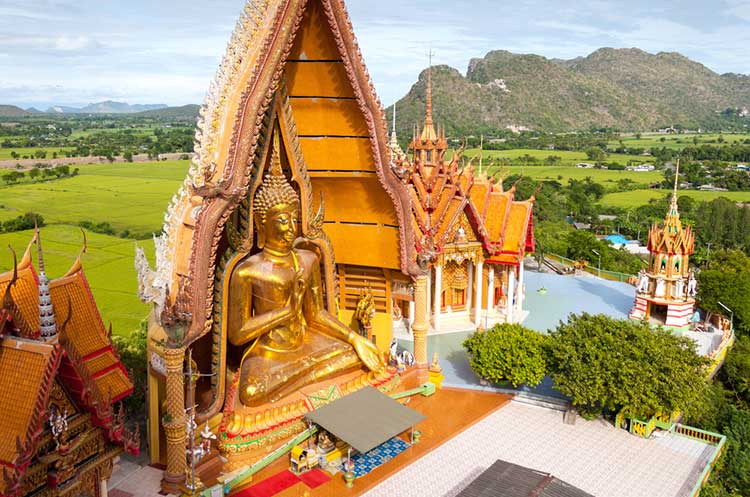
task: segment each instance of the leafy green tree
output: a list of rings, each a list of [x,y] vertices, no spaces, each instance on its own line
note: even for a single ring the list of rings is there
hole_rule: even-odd
[[[145,409],[146,399],[147,371],[147,322],[144,320],[138,329],[133,331],[128,336],[113,336],[113,341],[123,363],[127,369],[134,385],[134,393],[123,400],[129,419],[140,420],[145,419],[146,413]]]
[[[556,387],[586,414],[595,415],[603,410],[616,411],[626,407],[637,416],[648,417],[660,411],[670,412],[687,409],[703,397],[707,385],[704,368],[708,361],[697,355],[692,339],[674,335],[662,328],[652,329],[648,323],[614,319],[604,315],[584,315],[571,315],[566,323],[562,323],[551,333],[550,354],[551,375]]]
[[[726,310],[718,303],[720,302],[734,311],[734,323],[738,333],[747,334],[750,330],[750,258],[742,252],[735,250],[714,252],[709,267],[698,274],[698,303],[701,308],[717,313],[726,314]]]
[[[524,384],[531,386],[535,386],[539,384],[547,373],[546,346],[547,337],[541,334],[517,324],[500,324],[484,332],[476,332],[466,339],[463,344],[469,356],[472,369],[479,377],[497,383],[509,382],[515,387]]]
[[[735,344],[727,356],[726,361],[720,373],[723,382],[729,386],[735,395],[735,401],[745,409],[750,409],[750,338],[740,337]]]
[[[606,160],[607,154],[605,150],[597,146],[593,146],[586,149],[586,154],[588,159],[597,162],[602,162]]]

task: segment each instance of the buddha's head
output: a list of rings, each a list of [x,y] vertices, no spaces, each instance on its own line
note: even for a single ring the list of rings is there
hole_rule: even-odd
[[[274,138],[271,171],[266,176],[254,199],[253,208],[257,230],[257,243],[260,248],[268,248],[275,251],[285,253],[289,252],[297,235],[297,217],[299,210],[300,202],[298,194],[288,182],[281,169],[278,134]]]

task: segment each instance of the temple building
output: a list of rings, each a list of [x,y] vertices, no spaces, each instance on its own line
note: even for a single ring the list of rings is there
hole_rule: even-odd
[[[532,214],[534,198],[523,201],[515,200],[515,186],[505,191],[502,179],[495,179],[469,165],[465,167],[460,166],[461,150],[447,159],[448,146],[444,129],[434,127],[431,70],[428,70],[425,119],[421,134],[415,130],[408,148],[412,153],[411,160],[400,150],[394,128],[390,143],[396,173],[408,189],[412,207],[412,227],[415,233],[415,252],[434,258],[428,281],[428,305],[433,331],[457,331],[491,326],[497,323],[519,323],[527,316],[522,306],[525,290],[523,260],[526,254],[534,251],[533,225]],[[415,311],[403,301],[393,303],[398,308],[394,318],[405,317],[408,323]],[[402,294],[394,292],[397,299]]]
[[[225,472],[253,464],[306,429],[303,416],[321,406],[368,385],[387,393],[400,389],[398,372],[384,361],[396,326],[406,322],[413,337],[415,363],[426,378],[428,365],[427,335],[453,319],[463,331],[499,321],[518,322],[523,316],[523,255],[533,249],[532,199],[517,203],[514,188],[505,191],[501,182],[459,166],[457,155],[448,161],[446,136],[431,123],[431,101],[423,135],[414,138],[410,161],[389,147],[388,123],[364,64],[343,0],[248,0],[218,73],[200,112],[193,167],[167,210],[163,234],[156,239],[156,267],[152,269],[142,249],[137,254],[140,298],[154,305],[149,320],[149,442],[151,462],[166,465],[162,489],[173,493],[184,487],[186,471],[186,408],[195,416],[195,422],[215,432]],[[186,387],[186,361],[200,378]]]
[[[655,224],[651,227],[648,238],[649,262],[648,269],[640,271],[636,286],[636,299],[630,317],[634,319],[645,319],[671,327],[680,328],[689,326],[695,307],[695,298],[697,291],[697,283],[694,273],[689,270],[689,256],[694,252],[694,235],[690,226],[683,227],[680,219],[677,200],[677,184],[679,173],[679,168],[675,175],[675,185],[669,209],[662,226]]]
[[[0,309],[0,411],[4,414],[0,427],[0,496],[80,496],[105,497],[114,459],[125,450],[138,453],[139,433],[126,430],[122,407],[115,404],[133,392],[133,386],[104,326],[93,298],[79,258],[64,276],[49,281],[45,273],[39,232],[34,237],[39,248],[38,271],[33,267],[30,246],[12,271],[0,275],[0,293],[3,297]]]

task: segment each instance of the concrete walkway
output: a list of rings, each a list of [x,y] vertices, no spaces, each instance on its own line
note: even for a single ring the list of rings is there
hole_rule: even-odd
[[[687,497],[714,450],[710,445],[672,434],[663,434],[658,438],[647,440],[636,437],[601,420],[587,421],[579,418],[575,425],[564,425],[561,412],[519,403],[514,401],[468,429],[366,493],[366,497],[451,497],[456,495],[496,460],[500,459],[548,473],[594,495],[602,497]]]

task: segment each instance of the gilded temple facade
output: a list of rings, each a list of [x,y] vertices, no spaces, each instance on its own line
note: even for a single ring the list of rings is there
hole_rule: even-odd
[[[521,313],[524,252],[534,249],[530,218],[533,201],[515,202],[513,189],[504,191],[502,183],[446,160],[445,134],[426,125],[426,139],[413,142],[414,160],[408,160],[391,150],[385,115],[364,64],[342,0],[250,0],[246,6],[199,117],[195,158],[184,184],[168,208],[163,233],[156,241],[156,268],[151,268],[142,250],[137,252],[140,297],[154,306],[149,319],[149,443],[151,461],[166,465],[162,489],[175,492],[185,483],[186,397],[195,399],[195,421],[217,433],[216,447],[227,472],[253,463],[304,429],[304,414],[369,384],[386,393],[400,387],[398,373],[383,361],[394,333],[394,315],[409,322],[417,368],[427,376],[427,338],[430,328],[440,328],[443,315],[466,315],[465,329],[475,328],[480,319],[514,321]],[[187,352],[201,378],[186,390]],[[300,357],[296,342],[310,348],[321,368]],[[267,278],[248,277],[269,263]],[[293,371],[288,384],[281,384],[286,371]],[[240,318],[230,318],[236,308],[244,310]]]
[[[0,275],[0,292],[3,296],[0,313],[0,408],[5,415],[0,427],[0,496],[80,496],[105,497],[114,459],[125,450],[138,453],[139,439],[138,433],[126,430],[122,407],[115,404],[133,392],[133,386],[103,324],[90,290],[79,259],[64,276],[50,281],[45,274],[41,248],[39,252],[38,271],[33,265],[29,249],[12,271]],[[37,232],[37,244],[42,243]]]
[[[680,219],[677,201],[677,179],[680,173],[678,168],[675,179],[675,187],[668,212],[662,225],[655,224],[650,228],[648,241],[649,259],[648,269],[640,271],[636,285],[636,299],[630,317],[634,319],[647,319],[671,327],[681,328],[689,325],[695,308],[695,299],[697,292],[697,281],[694,274],[689,268],[689,256],[694,252],[694,235],[690,226],[683,226]]]

